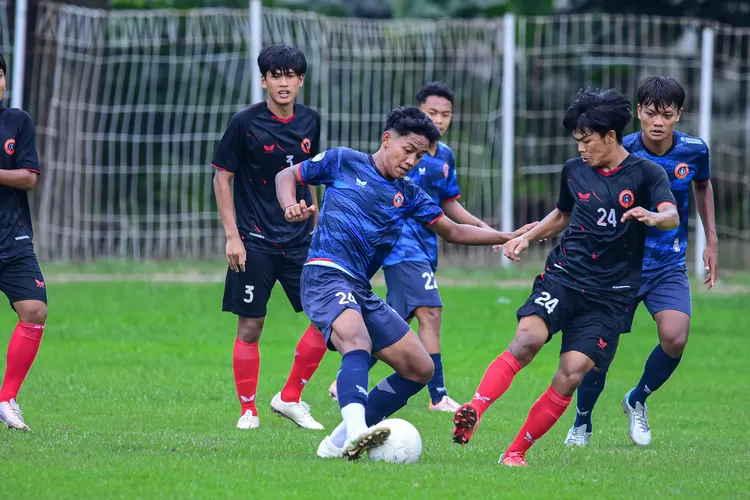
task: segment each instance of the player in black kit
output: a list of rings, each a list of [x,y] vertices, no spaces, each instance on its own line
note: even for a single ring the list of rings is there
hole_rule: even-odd
[[[506,350],[488,368],[472,400],[457,410],[454,419],[454,441],[465,446],[476,430],[483,412],[506,391],[518,370],[529,364],[542,347],[557,331],[563,331],[559,366],[551,385],[532,407],[524,426],[499,461],[506,466],[526,466],[525,452],[555,424],[568,406],[584,375],[591,369],[606,369],[615,351],[629,304],[633,301],[639,289],[647,225],[668,231],[679,225],[679,217],[665,170],[651,161],[631,155],[622,146],[623,131],[632,117],[632,105],[625,97],[613,91],[581,91],[566,112],[563,124],[576,140],[580,157],[567,161],[563,168],[557,208],[528,233],[505,244],[504,251],[506,257],[516,261],[531,242],[563,233],[560,243],[549,255],[543,272],[535,281],[530,297],[517,313],[519,323],[515,337]]]
[[[311,108],[295,102],[307,68],[305,55],[295,48],[279,45],[264,48],[258,58],[262,84],[268,91],[268,99],[244,109],[232,117],[211,162],[216,171],[214,185],[219,211],[226,235],[226,255],[229,266],[226,278],[222,310],[239,316],[233,358],[234,376],[241,407],[241,416],[236,427],[240,429],[257,428],[260,424],[255,400],[260,364],[258,344],[263,328],[267,304],[275,282],[280,281],[294,310],[301,312],[300,279],[302,267],[306,259],[316,217],[300,225],[287,222],[278,207],[275,185],[276,174],[285,168],[299,163],[316,155],[320,146],[320,115]],[[274,411],[305,428],[324,429],[311,416],[307,405],[299,400],[303,382],[290,380],[288,386],[273,398],[271,405]],[[310,326],[301,339],[297,349],[292,373],[306,373],[317,368],[326,348],[322,334]],[[314,210],[317,203],[315,192],[306,185],[299,185],[296,199],[304,200],[309,210]]]
[[[31,218],[27,192],[35,188],[38,177],[41,173],[33,123],[29,115],[23,110],[0,107],[0,289],[6,296],[18,316],[18,322],[11,337],[7,352],[5,373],[0,391],[0,422],[14,429],[30,430],[24,420],[16,400],[17,395],[38,353],[47,317],[47,297],[44,279],[34,251]],[[0,53],[0,103],[3,98],[6,86],[6,62]]]

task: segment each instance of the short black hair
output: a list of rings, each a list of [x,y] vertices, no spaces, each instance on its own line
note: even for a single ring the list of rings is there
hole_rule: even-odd
[[[395,109],[390,112],[387,118],[385,126],[385,131],[393,131],[402,136],[412,133],[425,137],[431,145],[440,139],[441,135],[438,129],[430,118],[416,106],[407,105]]]
[[[637,102],[643,107],[653,104],[657,110],[664,110],[670,107],[674,107],[678,110],[682,109],[685,99],[685,91],[683,87],[676,79],[666,76],[653,76],[644,78],[640,83],[637,93]]]
[[[293,47],[286,45],[271,45],[263,48],[258,57],[257,62],[261,75],[265,77],[270,71],[271,75],[281,72],[293,71],[297,76],[305,75],[307,68],[306,57],[301,51]]]
[[[3,74],[6,74],[7,72],[7,68],[5,59],[2,53],[0,53],[0,70],[2,70]]]
[[[570,133],[587,131],[599,133],[603,138],[611,129],[615,132],[618,142],[622,142],[624,129],[632,119],[632,103],[623,95],[612,89],[607,90],[593,89],[585,89],[579,91],[573,103],[567,108],[563,121],[564,128]]]
[[[419,91],[416,96],[416,99],[419,104],[423,104],[429,96],[438,96],[447,99],[453,106],[454,102],[454,94],[447,84],[441,81],[434,81],[424,85]]]

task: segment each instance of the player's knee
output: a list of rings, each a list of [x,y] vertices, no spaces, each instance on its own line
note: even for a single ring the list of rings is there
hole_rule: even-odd
[[[421,307],[416,310],[416,315],[420,323],[420,328],[423,324],[438,332],[439,332],[440,325],[442,318],[442,307]]]
[[[683,353],[688,342],[689,328],[684,327],[682,328],[668,327],[659,329],[659,340],[662,348],[666,354],[672,357],[680,357]]]
[[[429,356],[419,356],[411,359],[406,368],[406,373],[400,373],[401,376],[407,379],[426,385],[432,380],[434,373],[434,363]]]
[[[567,370],[561,367],[556,373],[553,380],[553,387],[564,397],[572,396],[580,385],[585,375],[584,370]]]
[[[545,326],[542,322],[542,328],[532,322],[527,322],[521,321],[517,330],[514,338],[509,345],[508,349],[516,358],[523,367],[529,364],[544,345],[548,334]]]
[[[258,342],[261,336],[263,330],[264,320],[266,318],[255,318],[239,317],[238,319],[237,338],[241,341],[249,344]]]
[[[48,311],[45,302],[34,300],[18,302],[14,305],[20,322],[31,324],[42,325],[46,323]]]

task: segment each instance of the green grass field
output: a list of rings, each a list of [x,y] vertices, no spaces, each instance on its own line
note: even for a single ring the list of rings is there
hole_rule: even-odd
[[[7,498],[220,497],[243,498],[347,498],[381,494],[399,498],[481,498],[525,496],[544,498],[691,496],[705,498],[748,498],[750,455],[750,335],[750,294],[695,292],[692,339],[679,371],[649,402],[654,441],[649,449],[635,449],[627,435],[627,421],[619,405],[622,395],[638,381],[645,359],[657,341],[649,314],[640,310],[634,333],[625,337],[594,416],[595,433],[590,448],[568,450],[561,445],[574,415],[574,408],[528,453],[529,469],[505,469],[495,463],[520,427],[532,403],[548,386],[556,365],[559,338],[552,341],[532,365],[520,373],[511,389],[487,414],[473,442],[464,449],[451,443],[451,415],[428,413],[426,390],[397,415],[414,423],[424,438],[424,454],[419,464],[401,466],[368,462],[322,461],[314,453],[325,432],[301,430],[271,413],[268,403],[285,381],[296,342],[307,324],[303,315],[294,315],[279,288],[273,296],[261,345],[262,363],[258,400],[262,428],[243,432],[234,428],[239,412],[232,378],[231,353],[235,328],[235,317],[219,312],[222,284],[76,283],[58,283],[49,278],[50,317],[41,351],[19,398],[32,434],[0,429],[0,489]],[[471,396],[488,363],[504,349],[515,331],[515,311],[530,289],[442,288],[445,310],[443,341],[447,384],[452,396],[461,402]],[[311,404],[314,416],[330,430],[340,421],[338,407],[326,394],[341,358],[330,352],[302,397]],[[3,351],[16,319],[8,308],[0,314],[0,347]],[[390,372],[380,363],[371,374],[371,385]]]

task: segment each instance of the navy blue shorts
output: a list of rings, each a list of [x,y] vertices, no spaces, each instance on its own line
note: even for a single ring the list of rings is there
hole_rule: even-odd
[[[405,261],[383,269],[387,288],[387,302],[405,320],[411,319],[414,315],[416,308],[421,307],[439,307],[443,306],[433,270],[429,262],[419,261]]]
[[[311,321],[324,335],[330,350],[335,350],[330,341],[333,324],[346,308],[356,310],[362,315],[371,340],[373,354],[396,343],[407,334],[410,329],[409,325],[399,316],[397,312],[356,279],[337,269],[316,265],[305,265],[302,271],[301,284],[302,304],[304,311]]]
[[[562,331],[561,353],[576,351],[584,354],[594,361],[597,368],[606,371],[610,365],[616,351],[626,311],[625,303],[604,299],[600,300],[581,291],[550,279],[543,274],[535,279],[532,292],[525,304],[517,312],[518,321],[524,317],[534,315],[540,316],[546,322],[549,332],[548,343],[556,332]]]
[[[13,255],[6,258],[0,259],[0,289],[7,297],[12,307],[14,302],[29,300],[35,300],[47,303],[46,285],[37,259],[33,249],[33,245],[30,243]]]
[[[660,274],[648,277],[644,276],[635,302],[629,309],[629,313],[625,321],[623,333],[631,332],[635,312],[639,304],[643,302],[652,317],[658,312],[668,310],[680,311],[691,317],[691,290],[686,268],[668,269]]]

